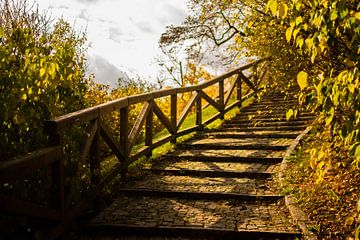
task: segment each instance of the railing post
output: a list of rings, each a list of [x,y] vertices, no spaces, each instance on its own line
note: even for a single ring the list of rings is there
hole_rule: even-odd
[[[171,114],[171,120],[170,118],[171,124],[174,130],[173,137],[171,140],[171,143],[176,144],[176,140],[177,126],[177,94],[173,94],[172,96],[171,94],[171,110],[170,108]]]
[[[196,108],[196,125],[200,127],[200,129],[201,131],[203,127],[202,124],[202,99],[200,93],[200,91],[197,91]]]
[[[124,107],[120,109],[120,146],[123,151],[125,159],[125,160],[122,166],[122,173],[124,173],[127,171],[127,167],[129,156],[129,152],[128,133],[129,128],[128,111],[128,107]]]
[[[241,107],[242,105],[242,81],[241,74],[238,74],[236,81],[237,81],[237,100],[239,101],[239,105],[237,106]]]
[[[224,80],[220,80],[219,83],[219,103],[221,111],[220,119],[223,120],[224,118],[225,107],[224,102]]]
[[[65,179],[64,172],[64,155],[62,151],[60,159],[58,161],[54,162],[51,167],[51,179],[52,177],[51,186],[51,200],[53,207],[57,208],[57,209],[61,210],[62,214],[62,222],[65,223],[65,194],[64,177]],[[63,147],[63,133],[52,133],[49,138],[49,142],[51,146],[59,146]]]
[[[97,119],[90,122],[95,125],[96,125],[96,133],[95,133],[93,141],[91,145],[90,152],[90,162],[91,179],[91,183],[95,185],[99,184],[100,180],[100,118]]]
[[[147,157],[151,157],[152,155],[152,149],[153,133],[153,111],[152,106],[151,104],[150,110],[148,114],[146,119],[145,136],[145,146],[146,146],[150,147],[150,151],[146,154]]]

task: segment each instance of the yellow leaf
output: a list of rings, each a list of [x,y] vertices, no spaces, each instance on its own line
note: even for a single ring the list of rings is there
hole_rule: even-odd
[[[279,17],[284,18],[286,17],[288,10],[288,6],[286,4],[282,3],[280,3],[279,6],[279,10],[278,14],[279,12]]]
[[[0,38],[2,38],[4,34],[4,31],[2,27],[0,27]]]
[[[349,226],[353,225],[353,224],[355,221],[354,217],[348,217],[345,222],[346,227],[347,226]]]
[[[303,20],[301,16],[298,16],[295,21],[296,25],[300,25],[298,24],[302,23]]]
[[[292,109],[289,109],[286,113],[286,117],[287,121],[289,121],[291,117],[292,117],[294,113]]]
[[[28,94],[24,93],[21,98],[22,100],[26,101],[27,99],[27,95]]]
[[[306,72],[302,71],[300,71],[297,76],[297,82],[301,89],[302,90],[306,88],[307,86],[307,80],[308,74]]]
[[[294,28],[290,27],[286,30],[286,39],[289,43],[290,42],[292,34],[293,29]]]
[[[360,20],[360,12],[358,12],[355,14],[355,18],[359,20]]]
[[[47,71],[43,68],[41,68],[40,71],[40,77],[44,76],[46,72]]]

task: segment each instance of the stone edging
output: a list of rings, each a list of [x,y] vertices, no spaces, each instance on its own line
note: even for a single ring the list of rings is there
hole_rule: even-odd
[[[303,236],[305,240],[317,240],[317,236],[312,232],[311,232],[306,224],[308,220],[308,219],[305,213],[296,205],[294,197],[290,196],[285,196],[285,203],[289,211],[292,218],[299,227],[302,232]],[[288,159],[292,153],[298,145],[303,137],[307,134],[309,133],[312,128],[313,127],[309,126],[300,134],[288,148],[285,154],[281,163],[280,171],[278,175],[281,187],[284,187],[285,183],[285,180],[284,173],[288,166]]]

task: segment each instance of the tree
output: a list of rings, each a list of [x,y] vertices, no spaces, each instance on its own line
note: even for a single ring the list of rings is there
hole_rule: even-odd
[[[1,91],[0,98],[0,129],[0,159],[7,159],[19,154],[38,148],[47,140],[43,132],[44,121],[52,117],[80,109],[86,105],[84,97],[88,81],[85,77],[85,62],[86,38],[85,34],[78,34],[71,28],[70,24],[60,19],[53,24],[47,16],[39,13],[38,9],[31,5],[26,1],[20,1],[0,0],[0,87]]]

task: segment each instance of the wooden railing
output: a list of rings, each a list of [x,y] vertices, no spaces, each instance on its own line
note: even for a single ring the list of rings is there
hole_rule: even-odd
[[[7,196],[0,195],[0,210],[17,214],[51,220],[58,224],[47,233],[49,237],[59,235],[65,227],[90,206],[92,200],[116,175],[125,173],[129,164],[143,156],[151,156],[154,149],[168,142],[176,143],[176,138],[197,131],[201,131],[204,127],[219,118],[223,119],[225,113],[237,106],[241,106],[243,100],[253,93],[257,92],[260,84],[266,73],[268,57],[238,68],[223,75],[195,86],[162,90],[123,98],[51,119],[46,122],[46,130],[49,135],[50,143],[48,147],[8,161],[0,162],[0,185],[12,180],[22,179],[37,170],[51,167],[51,206],[45,206]],[[87,158],[91,176],[90,181],[92,188],[91,195],[74,205],[72,191],[66,190],[64,166],[64,132],[74,126],[75,125],[87,124],[84,134],[85,139],[81,152],[83,158]],[[101,137],[118,159],[118,163],[106,175],[101,175],[100,166],[101,160],[100,143]],[[120,116],[120,139],[116,140],[103,118],[106,114],[118,111]],[[152,132],[154,114],[168,131],[169,135],[155,141]],[[144,105],[131,129],[129,123],[129,107],[140,102]],[[185,107],[181,115],[177,116],[177,108],[178,94],[192,93],[191,98]],[[155,100],[164,97],[170,97],[170,118],[166,116]],[[195,106],[196,122],[195,126],[185,129],[180,128],[193,107]],[[145,126],[145,142],[144,147],[133,151],[136,140],[141,130]],[[217,114],[203,121],[203,109],[209,106],[215,107]],[[214,99],[206,93],[204,89],[218,84],[219,95]],[[258,69],[252,77],[246,77],[243,71]],[[248,94],[243,94],[243,86],[247,86]],[[203,99],[208,103],[202,107]],[[226,80],[234,80],[225,84]],[[231,99],[234,94],[236,99]]]

